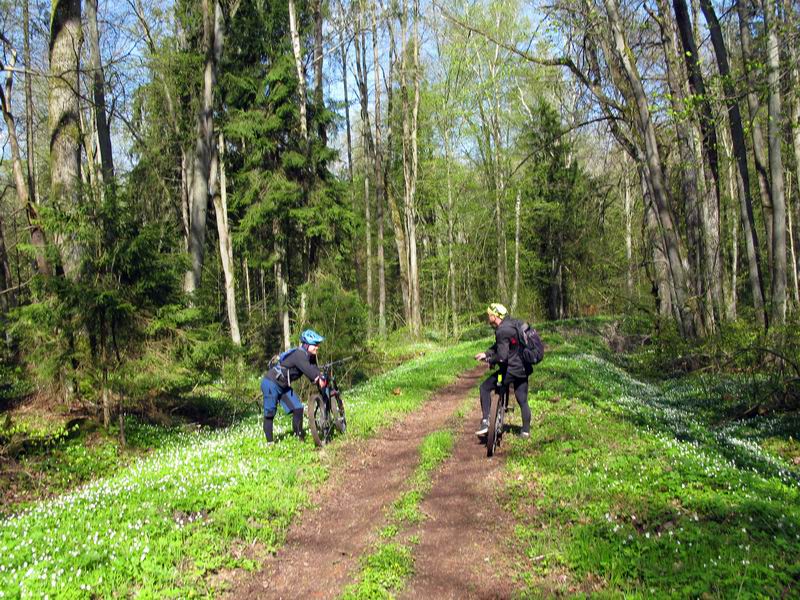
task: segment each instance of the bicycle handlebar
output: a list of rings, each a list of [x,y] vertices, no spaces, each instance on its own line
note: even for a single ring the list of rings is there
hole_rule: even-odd
[[[327,363],[319,367],[320,370],[323,371],[330,369],[332,366],[346,362],[353,359],[353,355],[348,357]]]

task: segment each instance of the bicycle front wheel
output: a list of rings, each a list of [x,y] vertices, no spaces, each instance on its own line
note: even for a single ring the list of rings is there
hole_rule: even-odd
[[[326,407],[324,398],[320,395],[314,395],[308,405],[308,413],[309,427],[311,434],[316,446],[320,447],[325,445],[329,441],[331,437],[333,426],[329,410]]]
[[[492,457],[498,449],[503,432],[505,412],[505,402],[502,393],[493,392],[491,398],[491,403],[489,417],[489,425],[487,435],[487,456]]]

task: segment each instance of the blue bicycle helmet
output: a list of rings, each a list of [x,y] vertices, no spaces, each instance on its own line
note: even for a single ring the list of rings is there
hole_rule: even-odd
[[[306,329],[301,333],[300,338],[301,343],[316,346],[323,342],[325,338],[312,329]]]

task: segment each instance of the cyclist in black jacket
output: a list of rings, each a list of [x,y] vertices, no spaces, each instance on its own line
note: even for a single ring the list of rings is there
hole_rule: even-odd
[[[516,398],[521,410],[523,424],[521,434],[525,438],[529,437],[531,414],[527,399],[528,391],[528,378],[532,369],[524,363],[520,354],[520,343],[516,320],[510,317],[505,306],[498,303],[492,303],[486,308],[490,325],[495,329],[495,344],[486,351],[475,355],[475,359],[488,362],[491,367],[498,366],[498,370],[488,377],[480,386],[480,395],[482,419],[476,435],[485,435],[488,431],[488,422],[491,400],[491,392],[497,385],[498,375],[502,372],[504,385],[513,384]]]
[[[303,375],[323,389],[327,383],[316,365],[316,356],[319,344],[324,341],[323,337],[313,330],[307,328],[300,336],[300,345],[281,354],[276,362],[262,378],[261,387],[264,399],[264,414],[263,429],[268,442],[273,442],[273,421],[277,411],[278,402],[282,405],[286,413],[293,413],[293,434],[302,439],[304,438],[303,423],[303,404],[290,386]]]

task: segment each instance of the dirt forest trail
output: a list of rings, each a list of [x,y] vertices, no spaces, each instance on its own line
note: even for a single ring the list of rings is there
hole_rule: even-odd
[[[418,464],[420,444],[427,435],[446,427],[485,373],[485,367],[478,367],[462,374],[456,382],[438,391],[420,409],[367,442],[353,442],[337,451],[342,460],[314,499],[313,506],[300,514],[290,528],[285,545],[256,574],[241,575],[233,583],[225,598],[338,598],[347,585],[356,581],[362,557],[371,551],[386,520],[386,510],[405,490],[405,485]],[[491,544],[490,530],[500,524],[491,517],[496,501],[490,484],[501,474],[502,462],[498,459],[488,460],[472,431],[480,415],[476,397],[475,405],[455,428],[456,438],[452,456],[434,474],[432,488],[420,506],[426,518],[408,533],[418,536],[419,544],[414,547],[415,570],[402,597],[503,598],[512,596],[508,577],[499,578],[500,551]]]

